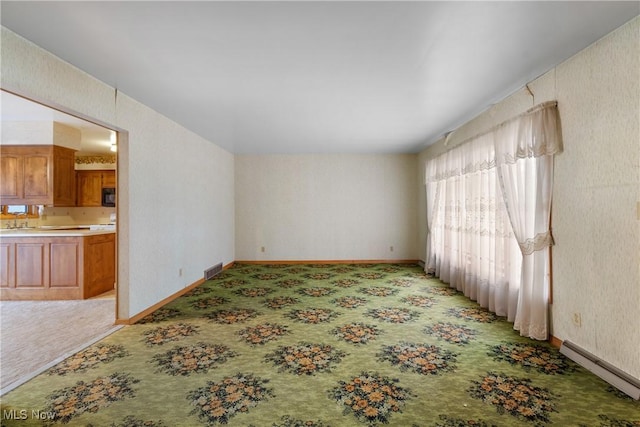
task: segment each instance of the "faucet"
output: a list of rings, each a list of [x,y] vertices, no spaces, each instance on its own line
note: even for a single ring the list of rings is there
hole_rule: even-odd
[[[6,224],[6,229],[12,229],[27,228],[29,227],[28,220],[28,213],[26,212],[18,212],[16,213],[12,213],[14,217],[13,221],[13,225],[9,220]],[[20,216],[24,216],[25,220],[23,223],[18,224],[18,219]]]
[[[10,223],[6,225],[8,229],[28,228],[28,215],[25,211],[25,213],[14,213],[14,218],[13,225],[12,227]],[[18,225],[17,220],[20,216],[24,216],[25,218],[25,222]]]

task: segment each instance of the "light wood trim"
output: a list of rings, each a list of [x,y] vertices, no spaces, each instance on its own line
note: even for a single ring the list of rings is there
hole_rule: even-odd
[[[552,335],[551,335],[549,339],[550,344],[554,347],[556,348],[560,348],[563,342],[562,340]]]
[[[418,264],[419,260],[258,260],[260,261],[252,260],[241,260],[234,263],[243,264],[268,265],[269,264]]]
[[[549,246],[548,254],[549,262],[549,287],[548,304],[553,304],[553,249],[555,243]],[[554,240],[553,233],[553,200],[550,207],[549,226],[549,230],[551,231],[552,241]]]
[[[116,319],[115,324],[118,325],[122,324],[126,325],[130,325],[135,323],[158,309],[180,297],[191,290],[195,288],[206,281],[202,278],[197,281],[184,288],[177,292],[167,297],[143,311],[136,315],[128,319]]]
[[[118,325],[130,325],[134,324],[143,318],[167,304],[171,302],[205,282],[205,278],[202,278],[182,289],[175,293],[165,298],[159,302],[146,309],[134,316],[130,318],[126,319],[116,319],[115,324]],[[235,264],[235,261],[223,266],[223,270],[230,268]]]

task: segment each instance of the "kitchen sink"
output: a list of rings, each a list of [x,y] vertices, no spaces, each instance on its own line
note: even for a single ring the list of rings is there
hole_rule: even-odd
[[[89,229],[90,226],[76,225],[69,225],[65,226],[41,226],[37,227],[37,230],[45,231],[60,230],[78,230]]]

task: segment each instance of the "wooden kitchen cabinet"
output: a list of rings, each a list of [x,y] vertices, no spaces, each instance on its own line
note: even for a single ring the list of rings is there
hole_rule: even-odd
[[[96,296],[113,289],[116,279],[115,232],[97,235],[54,237],[3,237],[0,246],[0,298],[4,300],[60,300],[85,299]]]
[[[116,174],[114,170],[104,170],[106,171],[102,171],[102,187],[105,188],[115,188],[116,186]]]
[[[77,206],[87,207],[96,206],[101,206],[102,202],[101,200],[102,194],[102,184],[101,171],[77,171],[76,179],[77,181]]]
[[[75,163],[75,150],[53,145],[53,206],[76,206],[76,186]]]
[[[115,233],[90,236],[84,237],[84,289],[85,295],[96,296],[113,289],[116,278],[116,260],[115,256],[116,248],[116,244]]]
[[[0,163],[2,167],[0,171],[0,204],[12,205],[29,204],[51,204],[52,198],[49,185],[49,170],[51,166],[51,147],[33,146],[0,146]]]
[[[0,241],[0,288],[7,287],[15,287],[15,244],[6,242],[4,239]]]
[[[102,206],[102,188],[115,187],[116,175],[114,170],[80,170],[76,172],[77,190],[77,206],[89,207],[94,206]]]
[[[62,147],[50,145],[38,145],[20,146],[2,145],[0,149],[0,205],[30,205],[75,206],[76,195],[74,150]]]

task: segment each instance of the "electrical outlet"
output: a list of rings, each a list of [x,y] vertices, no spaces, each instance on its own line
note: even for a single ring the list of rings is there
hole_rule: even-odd
[[[580,327],[581,327],[582,323],[581,314],[578,312],[574,312],[573,315],[573,322],[575,326]]]
[[[389,250],[391,251],[389,252],[393,252],[394,250],[394,246],[390,246]]]
[[[183,268],[179,268],[178,274],[180,278],[181,276],[182,278],[183,272]]]
[[[265,252],[265,247],[263,246],[261,246],[261,250],[260,248],[261,252],[265,253],[263,252]]]

